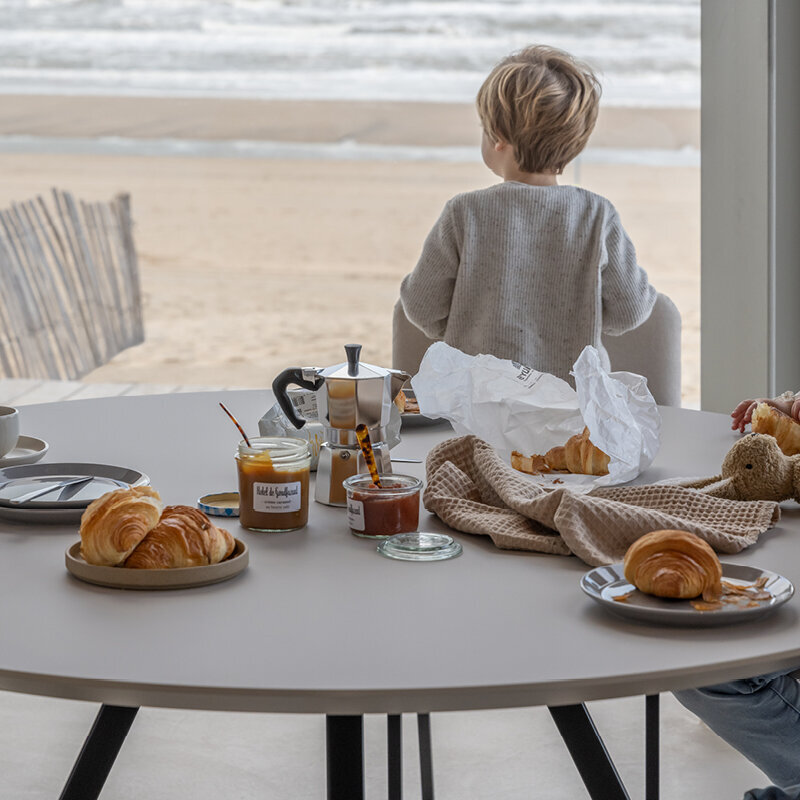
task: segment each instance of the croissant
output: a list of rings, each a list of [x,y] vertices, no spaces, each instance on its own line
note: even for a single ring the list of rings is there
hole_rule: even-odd
[[[165,507],[159,522],[136,547],[124,563],[125,568],[146,569],[157,569],[200,566],[218,563],[228,557],[233,552],[235,541],[229,532],[213,525],[204,513],[192,507],[181,505]]]
[[[629,547],[624,558],[624,578],[642,592],[660,597],[690,599],[702,595],[705,601],[718,599],[722,591],[722,569],[718,557],[709,544],[693,533],[675,530],[659,530],[643,535]]]
[[[785,455],[790,456],[800,453],[800,424],[791,417],[766,403],[759,403],[753,413],[751,420],[751,430],[755,433],[768,434],[776,439],[781,450]]]
[[[122,563],[158,522],[164,505],[157,491],[147,485],[111,491],[94,500],[88,505],[81,518],[80,528],[81,544],[80,553],[88,564],[104,566],[115,566]]]
[[[564,470],[574,473],[580,473],[594,475],[604,475],[608,473],[609,456],[599,449],[590,441],[588,428],[585,427],[582,433],[570,437],[564,445],[552,448],[544,456],[545,461],[551,469]]]

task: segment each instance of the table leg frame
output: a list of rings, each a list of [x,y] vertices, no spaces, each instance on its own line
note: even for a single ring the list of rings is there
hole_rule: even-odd
[[[566,745],[592,800],[631,800],[629,795],[584,704],[547,707]]]
[[[388,800],[402,800],[402,716],[398,714],[388,714],[387,719],[387,730]]]
[[[421,800],[434,800],[434,791],[431,730],[429,713],[419,713],[417,717],[421,786]]]
[[[129,707],[102,705],[61,793],[60,800],[97,800],[138,711],[138,707]]]
[[[659,753],[659,694],[645,696],[645,800],[659,800],[659,786],[660,782],[659,765],[660,758]]]
[[[136,716],[139,708],[102,705],[58,800],[97,800]],[[593,800],[631,800],[629,795],[584,704],[547,707]],[[363,737],[363,717],[359,715],[327,715],[326,720],[327,777],[327,800],[364,800]],[[659,800],[659,696],[646,696],[645,746],[646,755],[645,800]],[[400,715],[389,715],[387,722],[389,800],[402,800],[402,719]],[[418,714],[422,800],[433,800],[430,714]]]
[[[363,717],[359,715],[327,715],[326,723],[327,800],[364,800],[364,772],[363,765],[364,755]]]

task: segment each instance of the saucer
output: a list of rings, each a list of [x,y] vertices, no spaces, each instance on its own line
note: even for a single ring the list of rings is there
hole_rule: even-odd
[[[32,464],[38,461],[45,455],[49,448],[48,443],[35,437],[24,435],[20,435],[16,445],[10,452],[0,459],[0,468],[19,465]]]

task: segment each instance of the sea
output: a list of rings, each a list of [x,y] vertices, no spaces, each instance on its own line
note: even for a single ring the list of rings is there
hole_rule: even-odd
[[[603,101],[606,105],[699,108],[700,96],[700,0],[0,0],[0,94],[58,94],[318,100],[377,100],[431,102],[471,102],[486,73],[503,55],[532,43],[545,43],[567,50],[596,69],[603,86]],[[6,140],[2,150],[14,145]]]

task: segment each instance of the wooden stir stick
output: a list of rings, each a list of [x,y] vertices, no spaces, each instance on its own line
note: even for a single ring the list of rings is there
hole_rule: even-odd
[[[373,482],[376,487],[381,488],[381,484],[367,427],[363,422],[356,427],[356,434],[363,456],[368,468]]]

